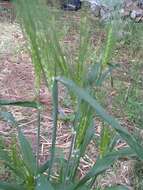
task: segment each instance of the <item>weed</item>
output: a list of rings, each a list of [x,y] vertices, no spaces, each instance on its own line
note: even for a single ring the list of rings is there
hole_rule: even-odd
[[[37,142],[36,159],[32,149],[32,148],[12,114],[8,112],[0,112],[0,117],[9,122],[17,129],[18,136],[19,148],[13,147],[10,156],[7,151],[2,148],[0,150],[0,159],[4,161],[5,165],[14,173],[19,176],[21,182],[16,182],[12,184],[1,181],[0,184],[0,188],[6,190],[10,188],[13,190],[35,190],[42,190],[46,189],[57,190],[61,189],[70,190],[82,189],[87,190],[92,189],[97,177],[114,164],[114,162],[121,158],[135,156],[143,159],[142,147],[135,137],[122,127],[118,121],[114,117],[110,116],[98,102],[96,98],[96,89],[101,87],[103,83],[111,73],[114,67],[110,62],[111,57],[114,46],[114,31],[115,23],[113,22],[109,23],[108,28],[106,44],[99,59],[91,61],[90,44],[89,27],[86,16],[85,15],[81,18],[79,44],[75,57],[71,63],[66,55],[64,49],[61,45],[61,41],[63,37],[60,32],[61,26],[58,28],[59,24],[57,18],[62,14],[57,9],[45,7],[38,3],[38,0],[33,1],[31,0],[16,1],[18,13],[20,18],[20,22],[24,33],[29,42],[31,56],[35,70],[35,84],[37,100],[36,102],[14,102],[1,100],[0,105],[8,105],[15,106],[32,107],[36,108],[38,112],[37,119]],[[58,93],[59,84],[63,84],[67,88],[72,101],[72,106],[75,111],[73,122],[71,124],[73,130],[68,159],[56,156],[56,146],[59,98]],[[50,158],[41,167],[38,163],[39,157],[40,130],[41,126],[40,118],[41,112],[41,106],[39,102],[39,91],[42,78],[44,80],[48,88],[52,90],[53,114],[53,120],[51,154]],[[96,161],[88,172],[80,179],[78,176],[78,168],[82,157],[84,156],[86,148],[91,141],[94,135],[93,131],[94,127],[94,117],[96,116],[100,117],[106,124],[103,130],[100,143],[99,150],[100,153]],[[115,133],[121,136],[127,143],[130,147],[119,150],[115,150],[116,138],[112,141],[110,128],[106,129],[109,125]],[[126,190],[126,187],[119,186],[108,188],[106,189],[121,189]],[[55,173],[55,164],[58,164],[58,177]]]

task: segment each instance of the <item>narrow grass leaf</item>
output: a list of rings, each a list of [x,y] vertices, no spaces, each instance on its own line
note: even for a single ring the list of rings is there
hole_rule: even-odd
[[[53,127],[52,140],[51,155],[50,164],[49,169],[48,178],[50,177],[53,164],[53,163],[55,156],[55,147],[56,143],[57,129],[58,113],[58,89],[57,82],[58,81],[54,80],[53,89],[52,95],[53,99]]]
[[[20,177],[23,176],[21,172],[20,168],[16,168],[14,165],[14,163],[13,163],[11,158],[6,150],[0,148],[0,159],[4,165],[14,172],[16,175]]]
[[[130,146],[137,154],[141,160],[142,158],[143,160],[143,155],[142,146],[137,141],[134,136],[130,134],[127,130],[123,128],[115,118],[109,115],[99,103],[85,90],[77,86],[74,82],[63,77],[57,77],[57,80],[64,84],[66,86],[71,90],[80,98],[87,102],[95,111],[97,115],[98,115],[105,121],[113,127],[120,135]]]
[[[27,189],[22,186],[16,184],[12,184],[5,182],[0,181],[0,189],[5,190],[25,190]]]
[[[10,157],[7,152],[8,151],[6,151],[2,149],[0,149],[0,160],[4,161],[5,162],[10,163],[11,161]]]
[[[117,159],[125,157],[129,157],[136,156],[136,155],[132,149],[128,148],[118,151],[116,151],[106,154],[108,155],[102,156],[104,157],[100,159],[100,158],[97,160],[95,164],[92,168],[85,176],[85,177],[82,178],[73,189],[74,190],[75,190],[82,186],[90,179],[94,177],[96,177],[103,172],[109,168]]]
[[[36,108],[37,109],[38,108],[37,103],[38,102],[32,101],[19,101],[5,100],[0,100],[0,106],[18,106],[25,107]]]
[[[46,176],[40,175],[42,176],[38,176],[36,188],[35,190],[54,190],[54,189],[49,181],[48,181]]]
[[[35,170],[37,170],[36,159],[32,151],[32,149],[30,145],[30,144],[21,131],[20,129],[18,132],[18,136],[20,144],[20,146],[22,154],[23,160],[27,168],[32,175],[35,175],[37,171]]]
[[[105,190],[129,190],[126,186],[120,185],[116,186],[110,187],[108,188],[103,189]]]
[[[68,75],[68,69],[67,64],[64,57],[64,53],[63,53],[58,40],[57,37],[55,30],[52,28],[52,35],[53,33],[52,40],[54,41],[52,41],[55,46],[54,50],[56,51],[52,53],[54,54],[53,55],[57,53],[59,59],[58,63],[59,61],[59,64],[60,68],[64,75]]]
[[[6,121],[15,127],[19,126],[18,125],[17,122],[14,117],[12,113],[8,112],[0,112],[0,119],[2,119]]]
[[[101,133],[100,146],[99,150],[100,148],[100,155],[101,157],[109,151],[109,146],[111,139],[111,133],[110,129],[105,126],[104,126]]]
[[[83,77],[85,73],[84,74],[84,70],[85,64],[84,64],[87,58],[88,51],[89,45],[89,26],[87,20],[87,19],[84,15],[82,18],[81,16],[80,31],[80,40],[79,53],[77,63],[77,74],[79,78],[78,78],[80,82],[82,82],[84,81],[80,80],[81,76]]]
[[[83,156],[85,152],[86,148],[91,141],[94,135],[94,123],[92,118],[92,122],[91,120],[88,127],[86,130],[86,132],[84,136],[82,145],[80,150],[81,156]]]
[[[79,112],[81,112],[79,121],[77,122],[79,123],[76,128],[77,128],[76,144],[76,148],[79,148],[82,144],[84,140],[87,128],[91,125],[93,118],[93,111],[90,106],[86,103],[82,101]]]

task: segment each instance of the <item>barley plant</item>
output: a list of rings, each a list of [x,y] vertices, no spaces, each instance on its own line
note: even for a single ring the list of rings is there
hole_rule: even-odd
[[[14,146],[9,153],[4,146],[0,146],[0,159],[7,169],[8,168],[19,178],[12,183],[0,181],[0,189],[7,190],[81,190],[99,189],[95,187],[96,178],[104,172],[110,167],[119,159],[126,157],[137,157],[142,160],[143,156],[142,146],[138,142],[135,137],[130,134],[127,130],[123,128],[117,120],[106,112],[104,108],[99,104],[96,95],[96,90],[101,87],[103,82],[110,76],[115,66],[110,63],[111,58],[116,39],[115,33],[115,20],[109,21],[107,28],[107,37],[105,45],[101,50],[100,56],[96,54],[96,50],[92,47],[90,37],[90,27],[88,18],[85,13],[81,13],[80,25],[78,34],[79,38],[74,56],[69,55],[64,47],[63,43],[64,37],[67,33],[70,22],[62,24],[59,18],[64,16],[62,12],[54,7],[49,8],[37,0],[17,0],[15,3],[18,21],[21,26],[24,35],[27,40],[27,44],[35,70],[35,85],[36,101],[18,101],[0,100],[1,107],[5,105],[37,108],[38,112],[37,121],[37,146],[36,155],[34,155],[30,144],[24,135],[16,120],[10,112],[0,112],[0,117],[9,122],[17,129],[19,145],[18,147]],[[72,109],[74,109],[74,118],[71,124],[73,130],[68,159],[61,157],[57,157],[55,153],[56,149],[56,144],[59,110],[58,112],[59,102],[58,90],[60,84],[64,85],[67,89],[72,103]],[[48,89],[51,91],[53,100],[53,121],[51,155],[49,159],[42,165],[38,163],[39,158],[40,134],[40,119],[41,105],[39,101],[39,94],[40,84],[43,79]],[[84,155],[87,148],[94,136],[94,121],[96,117],[100,117],[104,124],[101,140],[99,147],[99,154],[95,163],[83,178],[78,178],[78,169],[81,159]],[[114,148],[116,143],[117,137],[124,139],[129,146],[120,150]],[[122,186],[105,188],[108,190],[126,190],[129,188]],[[54,176],[55,164],[58,165],[58,176]],[[112,128],[114,132],[110,133]]]

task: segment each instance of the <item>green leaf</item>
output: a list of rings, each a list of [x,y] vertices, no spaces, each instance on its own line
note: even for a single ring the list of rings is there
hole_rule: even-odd
[[[7,152],[8,151],[6,151],[2,149],[0,149],[0,160],[4,161],[5,162],[10,163],[11,161],[11,160]]]
[[[12,113],[8,112],[0,112],[0,118],[1,118],[11,124],[15,127],[19,126],[18,125],[17,122],[14,117]]]
[[[53,125],[52,141],[51,152],[51,156],[49,170],[48,178],[50,177],[53,164],[55,155],[56,138],[57,134],[56,136],[57,131],[57,127],[58,115],[58,89],[57,82],[55,79],[53,87],[53,94],[52,92],[53,100],[53,123],[54,127]]]
[[[126,186],[118,185],[119,186],[108,187],[110,188],[106,188],[103,190],[129,190]]]
[[[127,148],[119,151],[115,151],[107,154],[100,159],[101,158],[98,158],[95,164],[91,169],[77,184],[74,188],[71,188],[71,190],[75,190],[82,186],[90,179],[93,179],[91,178],[96,177],[103,172],[109,168],[117,159],[122,158],[128,156],[128,157],[132,156],[131,157],[136,155],[133,150],[129,149],[131,148]]]
[[[36,108],[37,110],[38,107],[37,102],[33,101],[19,101],[5,100],[0,100],[0,106],[4,106],[8,105],[11,106],[9,105],[16,106],[27,107]]]
[[[78,190],[90,190],[92,189],[88,186],[84,184],[82,185],[84,186],[79,187]],[[67,190],[74,189],[74,184],[69,187],[69,186],[65,189]],[[61,190],[62,190],[62,189],[61,188]]]
[[[36,189],[34,190],[54,190],[54,189],[49,181],[48,181],[46,176],[40,175],[42,176],[38,176],[37,181]]]
[[[77,148],[81,147],[86,137],[86,132],[88,128],[92,128],[93,126],[93,111],[89,105],[85,102],[81,101],[83,102],[79,103],[80,106],[79,107],[78,113],[76,114],[80,114],[79,120],[75,122],[77,133],[76,139],[76,143],[75,148]]]
[[[120,135],[130,146],[137,154],[139,157],[139,158],[143,160],[143,150],[142,152],[143,147],[137,141],[126,129],[122,127],[116,119],[108,114],[100,104],[85,90],[77,86],[74,82],[63,77],[57,77],[56,79],[62,83],[75,93],[77,96],[85,101],[95,110],[96,114],[100,116],[100,117],[114,128]]]
[[[0,149],[0,160],[4,162],[2,163],[11,170],[18,176],[23,178],[23,175],[22,175],[24,171],[21,172],[20,168],[16,168],[13,162],[12,161],[12,160],[7,151],[3,149]]]
[[[0,189],[3,190],[27,190],[25,188],[19,185],[15,184],[11,184],[6,182],[1,182],[0,180]]]
[[[103,56],[102,62],[102,66],[105,67],[109,64],[113,49],[114,46],[113,46],[115,42],[114,29],[112,24],[110,24],[108,31],[107,37],[106,44]]]
[[[95,130],[94,126],[93,115],[91,111],[88,111],[89,114],[85,117],[87,117],[87,122],[86,120],[84,124],[87,126],[89,126],[85,129],[85,133],[83,133],[82,139],[83,141],[80,145],[80,154],[81,158],[83,156],[88,145],[92,139],[94,135],[94,130]]]
[[[94,135],[94,129],[96,129],[92,126],[94,126],[92,122],[91,123],[91,124],[87,129],[85,136],[85,139],[84,139],[81,151],[81,152],[82,157],[85,152],[86,148],[91,141]]]
[[[35,175],[37,171],[35,170],[37,170],[36,163],[36,159],[32,151],[32,149],[28,141],[25,137],[21,131],[20,129],[18,132],[18,136],[20,144],[20,146],[22,154],[23,160],[27,168],[32,175]]]
[[[87,20],[87,16],[86,18],[83,14],[81,18],[80,29],[80,36],[79,53],[77,62],[77,66],[75,74],[77,75],[75,76],[79,78],[75,79],[83,83],[84,81],[80,80],[83,79],[85,72],[85,62],[86,62],[89,49],[89,24]]]
[[[100,146],[100,153],[101,157],[109,151],[109,146],[111,139],[111,133],[110,129],[105,126],[104,125],[101,133]]]

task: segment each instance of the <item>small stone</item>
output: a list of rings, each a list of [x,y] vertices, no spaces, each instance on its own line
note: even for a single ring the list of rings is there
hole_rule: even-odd
[[[91,8],[91,10],[94,15],[94,16],[99,17],[100,15],[100,10],[101,10],[100,6],[96,5],[92,5]]]
[[[111,10],[110,10],[105,7],[103,9],[103,6],[100,12],[100,15],[102,20],[109,20],[111,17]]]
[[[137,17],[136,12],[137,11],[133,10],[130,15],[131,18],[134,19]]]

